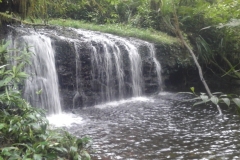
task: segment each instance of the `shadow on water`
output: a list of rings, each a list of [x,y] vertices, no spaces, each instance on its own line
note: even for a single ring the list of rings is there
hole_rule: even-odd
[[[224,119],[219,119],[217,109],[213,106],[198,106],[192,107],[192,103],[183,103],[182,100],[186,98],[186,95],[181,95],[167,92],[163,92],[158,95],[153,97],[142,97],[129,99],[124,101],[114,102],[87,108],[77,111],[80,116],[84,119],[83,123],[73,125],[67,129],[76,136],[83,136],[87,135],[91,137],[93,141],[93,148],[92,159],[113,160],[121,159],[122,160],[149,160],[172,159],[239,159],[240,139],[239,141],[240,125],[240,121],[239,116],[235,115],[224,109]]]

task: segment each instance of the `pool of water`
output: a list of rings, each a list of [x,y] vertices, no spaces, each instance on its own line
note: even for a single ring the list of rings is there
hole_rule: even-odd
[[[172,93],[164,92],[151,97],[141,97],[94,106],[75,111],[82,118],[82,123],[76,123],[66,128],[73,134],[80,137],[85,136],[91,137],[93,142],[92,147],[93,150],[91,154],[93,160],[144,160],[185,159],[208,160],[208,159],[219,160],[240,159],[240,118],[232,112],[228,110],[223,110],[224,116],[219,118],[217,109],[213,106],[194,106],[189,102],[181,102],[188,96]]]

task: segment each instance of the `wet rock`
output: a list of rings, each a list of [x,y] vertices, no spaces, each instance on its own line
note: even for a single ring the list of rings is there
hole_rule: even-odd
[[[89,40],[89,35],[81,33],[77,33],[73,29],[56,27],[37,27],[34,32],[45,35],[51,38],[55,51],[55,59],[62,105],[68,109],[94,105],[102,102],[122,99],[123,98],[130,97],[134,94],[132,78],[134,71],[131,70],[131,62],[129,56],[129,48],[123,43],[126,39],[118,41],[107,34],[107,41],[115,45],[114,47],[110,45],[108,46],[104,43],[100,43],[96,39],[102,33],[95,33],[96,38],[95,37],[91,40]],[[186,51],[182,48],[176,45],[169,45],[157,44],[155,47],[157,60],[161,63],[163,84],[170,86],[176,82],[172,80],[178,79],[181,85],[183,77],[179,74],[179,77],[172,78],[173,75],[188,66],[192,64]],[[142,72],[140,83],[142,94],[152,94],[162,89],[163,87],[160,83],[156,69],[156,65],[150,52],[149,44],[140,40],[129,38],[129,43],[132,42],[136,43],[137,49],[142,60],[140,68]],[[29,28],[21,28],[13,27],[8,30],[15,34],[32,34],[33,29]],[[121,71],[116,72],[118,67],[117,60],[117,56],[112,54],[119,51],[121,60],[118,63],[122,65]],[[108,59],[111,63],[107,62],[104,58],[106,55],[106,49],[112,57]],[[96,56],[98,60],[93,60],[93,49],[96,49]],[[112,68],[112,74],[107,75],[108,66]],[[120,83],[119,74],[120,73],[124,75],[122,78],[123,84]],[[107,65],[100,65],[96,67],[96,63],[103,63]],[[75,93],[80,93],[77,97]],[[7,34],[1,36],[6,37]],[[21,29],[21,32],[16,31]]]

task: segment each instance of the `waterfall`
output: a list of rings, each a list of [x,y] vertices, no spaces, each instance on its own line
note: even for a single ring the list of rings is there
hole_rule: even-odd
[[[34,106],[40,107],[46,110],[51,114],[61,113],[61,107],[58,86],[61,88],[62,102],[64,107],[71,108],[76,108],[80,106],[91,105],[112,101],[120,100],[131,97],[136,97],[151,93],[155,92],[161,89],[161,66],[156,58],[154,45],[148,42],[131,38],[125,38],[109,34],[105,34],[98,32],[70,28],[62,30],[41,29],[38,34],[34,31],[30,29],[17,28],[21,31],[21,36],[13,38],[15,42],[20,44],[16,47],[22,46],[26,43],[30,47],[29,50],[33,53],[31,65],[26,67],[26,72],[31,76],[25,81],[24,93],[24,97]],[[36,93],[41,92],[41,94]]]
[[[46,110],[50,114],[57,114],[61,113],[61,107],[59,95],[58,85],[58,81],[56,71],[54,54],[54,50],[51,44],[51,39],[43,35],[35,34],[30,35],[26,35],[19,38],[15,39],[15,47],[19,46],[21,49],[27,43],[27,48],[32,54],[31,63],[25,67],[25,72],[29,74],[28,78],[25,82],[23,95],[26,100],[33,106],[39,107]]]
[[[122,99],[126,96],[127,88],[131,88],[131,96],[135,96],[134,97],[142,95],[143,89],[142,60],[138,50],[138,46],[133,44],[129,40],[116,36],[109,34],[100,34],[96,32],[89,31],[77,29],[75,31],[79,34],[84,35],[85,41],[87,41],[91,49],[91,55],[92,77],[93,83],[97,83],[101,84],[101,101],[110,101],[118,99]],[[124,62],[130,69],[129,75],[125,75],[124,70]],[[127,53],[129,64],[126,64],[123,59],[124,53]],[[130,83],[126,84],[126,79],[131,79]],[[116,94],[115,89],[117,85],[117,92]]]
[[[153,60],[153,61],[155,65],[155,70],[157,75],[158,81],[158,85],[160,90],[162,89],[161,87],[162,83],[161,72],[161,66],[159,62],[156,58],[156,54],[155,56],[156,53],[154,45],[151,43],[145,42],[147,45],[149,49],[149,51]]]

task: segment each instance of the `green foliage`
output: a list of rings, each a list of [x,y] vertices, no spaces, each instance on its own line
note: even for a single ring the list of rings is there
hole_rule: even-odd
[[[162,0],[161,7],[161,11],[164,16],[164,20],[168,27],[168,28],[172,28],[173,24],[172,19],[173,15],[173,11],[176,10],[178,16],[179,22],[181,29],[187,33],[187,37],[194,46],[196,46],[196,49],[199,56],[199,61],[206,64],[213,72],[218,74],[223,77],[228,76],[234,78],[240,79],[240,75],[239,71],[240,67],[239,63],[240,53],[239,55],[240,38],[240,31],[239,22],[240,16],[239,12],[240,4],[240,0],[211,0],[213,1],[205,0]]]
[[[155,23],[157,18],[159,18],[158,13],[160,13],[156,11],[151,9],[151,5],[150,1],[146,1],[141,5],[140,5],[135,9],[137,9],[137,13],[130,19],[130,23],[134,26],[145,28],[151,28],[149,27],[156,28]]]
[[[102,32],[115,34],[120,36],[133,37],[149,41],[157,43],[166,44],[179,44],[176,38],[173,37],[168,35],[165,33],[151,29],[144,29],[133,27],[129,25],[115,24],[110,24],[98,25],[90,23],[86,23],[81,21],[68,20],[62,19],[64,20],[54,19],[56,20],[53,19],[48,22],[53,25],[58,25],[68,27],[81,28],[91,30],[101,31]]]
[[[90,140],[89,138],[77,138],[71,135],[67,132],[63,130],[50,130],[48,121],[46,118],[45,112],[41,109],[31,107],[30,104],[21,97],[21,93],[18,89],[19,84],[28,76],[23,72],[24,66],[29,62],[25,59],[31,55],[25,49],[19,57],[14,57],[15,63],[17,65],[2,65],[0,68],[0,129],[0,159],[33,159],[37,160],[46,159],[65,159],[80,160],[82,159],[89,160],[90,156],[86,150],[89,144]],[[3,43],[0,47],[0,54],[8,55],[7,46],[8,45]]]
[[[221,1],[223,0],[217,0],[217,2],[210,5],[204,10],[205,12],[204,16],[208,19],[211,19],[213,23],[225,23],[232,19],[233,18],[240,18],[239,10],[240,4],[239,0],[227,0]]]
[[[221,92],[218,92],[212,93],[213,95],[214,96],[210,97],[205,93],[200,93],[200,95],[196,94],[194,90],[194,87],[192,87],[190,88],[191,92],[184,92],[187,93],[191,94],[197,97],[187,100],[188,101],[198,101],[194,103],[193,106],[200,105],[200,104],[213,103],[215,105],[224,104],[230,107],[230,105],[234,105],[236,106],[238,111],[240,111],[240,96],[236,94],[225,94]]]

